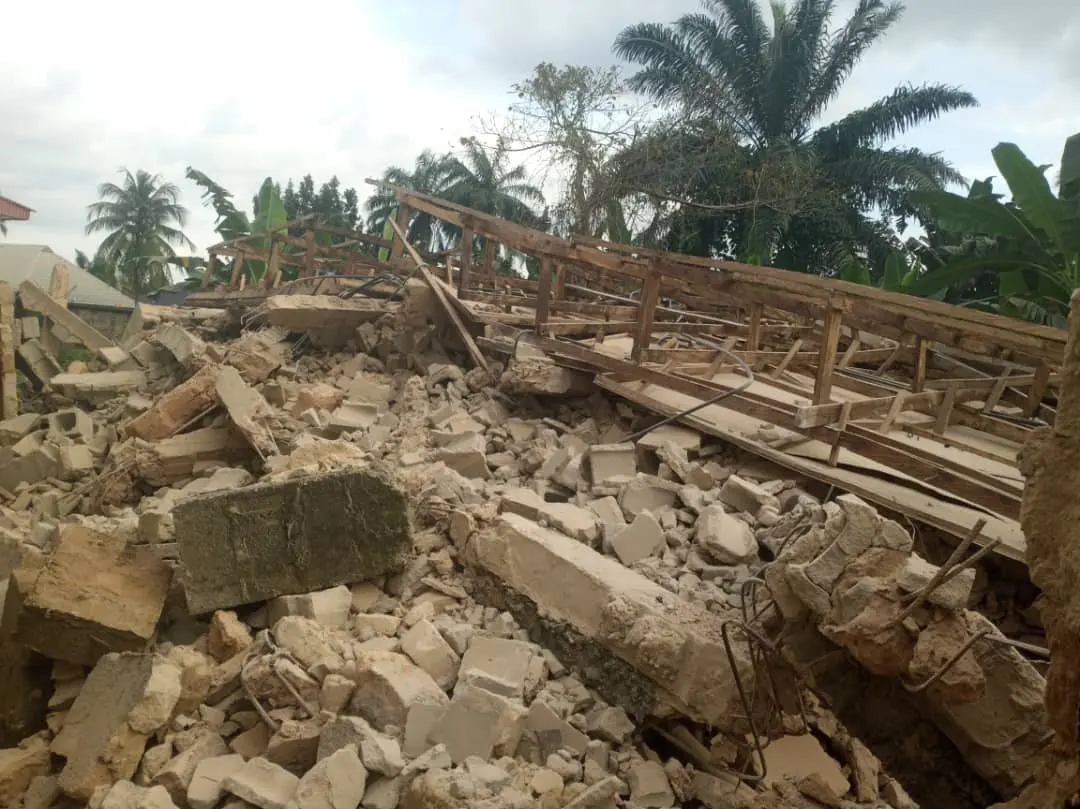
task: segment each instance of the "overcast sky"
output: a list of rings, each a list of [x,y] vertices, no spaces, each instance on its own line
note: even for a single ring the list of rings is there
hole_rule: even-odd
[[[476,116],[507,106],[507,88],[541,61],[600,65],[612,63],[611,43],[622,26],[641,21],[667,22],[700,6],[697,0],[317,0],[277,7],[252,0],[189,0],[181,5],[140,0],[41,0],[4,7],[0,70],[0,192],[36,210],[29,223],[9,223],[8,242],[44,243],[70,257],[76,247],[91,253],[100,237],[83,235],[86,206],[95,200],[97,183],[116,179],[120,167],[149,170],[177,183],[192,214],[187,231],[201,250],[215,241],[212,216],[182,172],[189,163],[234,192],[244,207],[267,174],[281,181],[311,173],[318,183],[334,174],[366,196],[365,177],[378,175],[390,164],[410,165],[421,148],[443,150],[474,129]],[[981,108],[952,114],[905,137],[902,142],[941,153],[966,175],[982,178],[995,172],[988,151],[1000,140],[1016,141],[1036,162],[1057,163],[1065,136],[1080,130],[1080,6],[1073,0],[908,0],[908,12],[885,41],[869,53],[828,113],[833,118],[869,103],[902,83],[943,82],[963,86],[979,97]],[[852,3],[840,1],[835,24]]]

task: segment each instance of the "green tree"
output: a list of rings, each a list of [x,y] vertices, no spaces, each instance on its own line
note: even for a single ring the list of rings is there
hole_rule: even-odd
[[[355,230],[360,225],[359,198],[355,188],[342,188],[340,181],[336,175],[322,185],[316,194],[314,181],[310,174],[304,176],[297,187],[290,178],[282,191],[278,186],[281,198],[290,221],[306,215],[316,215],[323,223]],[[293,235],[299,235],[303,229],[293,229]]]
[[[99,201],[88,206],[86,234],[107,233],[97,251],[116,267],[116,281],[121,289],[138,300],[141,293],[170,283],[171,279],[163,260],[175,255],[174,246],[194,248],[194,243],[182,232],[187,222],[188,210],[179,203],[180,192],[177,186],[141,169],[134,174],[124,168],[122,184],[107,182],[98,186]]]
[[[75,249],[75,264],[97,278],[114,287],[119,287],[115,265],[111,262],[99,251],[91,258],[81,250]]]
[[[916,126],[949,111],[977,105],[972,94],[947,85],[901,86],[884,98],[827,126],[815,127],[865,52],[883,37],[904,11],[901,4],[884,0],[859,0],[850,18],[836,31],[829,30],[834,0],[797,0],[791,6],[772,2],[770,21],[756,0],[703,0],[704,12],[685,15],[671,25],[644,23],[625,28],[616,39],[615,53],[642,68],[629,79],[629,86],[660,104],[669,116],[662,126],[688,132],[682,155],[670,175],[642,188],[675,205],[695,229],[709,233],[711,240],[695,246],[702,252],[736,252],[795,269],[829,272],[836,252],[885,255],[896,246],[890,226],[904,227],[913,213],[905,194],[913,189],[938,189],[963,179],[938,155],[886,144]],[[714,182],[735,174],[746,181],[732,196],[731,186]],[[659,149],[663,146],[645,141],[643,147]]]
[[[912,284],[909,291],[923,295],[944,295],[947,300],[1063,328],[1068,318],[1072,293],[1080,284],[1080,136],[1068,139],[1062,157],[1057,195],[1044,174],[1049,166],[1037,166],[1013,143],[1001,143],[992,150],[993,158],[1010,191],[1012,200],[1005,201],[993,191],[991,179],[976,183],[967,197],[940,191],[911,193],[911,201],[933,219],[933,231],[922,247],[933,268]]]
[[[459,176],[460,164],[449,155],[437,156],[429,150],[425,150],[417,158],[411,171],[397,166],[390,167],[383,173],[382,180],[388,186],[398,187],[416,193],[445,198],[449,189]],[[430,250],[440,250],[447,242],[449,233],[445,225],[430,215],[422,212],[414,212],[409,221],[406,230],[409,241]],[[387,219],[394,214],[398,206],[394,191],[385,186],[381,186],[366,200],[368,232],[383,234]]]

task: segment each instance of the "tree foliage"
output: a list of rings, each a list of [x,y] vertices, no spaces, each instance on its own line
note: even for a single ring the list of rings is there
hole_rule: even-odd
[[[897,88],[892,94],[829,125],[814,129],[865,52],[883,37],[902,12],[901,4],[882,0],[860,0],[849,19],[835,31],[830,29],[834,0],[798,0],[789,6],[773,2],[769,20],[756,0],[703,0],[704,11],[685,15],[671,25],[641,23],[622,30],[614,46],[617,54],[640,67],[627,84],[657,103],[666,114],[653,137],[641,140],[624,159],[628,164],[646,165],[649,153],[672,148],[664,139],[674,132],[685,146],[678,159],[657,164],[651,174],[623,173],[627,183],[675,205],[671,229],[674,246],[732,255],[752,255],[779,266],[822,273],[833,272],[836,255],[856,255],[881,259],[897,246],[893,227],[903,228],[914,213],[905,195],[915,189],[937,190],[963,179],[939,156],[887,145],[892,139],[946,112],[976,105],[971,94],[943,84]]]
[[[133,174],[125,168],[121,184],[106,182],[98,186],[99,201],[88,206],[86,234],[106,233],[97,253],[113,266],[116,286],[137,300],[142,293],[168,284],[172,280],[163,260],[175,255],[174,247],[194,248],[194,243],[182,232],[187,222],[188,210],[179,203],[179,187],[141,169]]]
[[[1066,325],[1072,291],[1080,286],[1080,190],[1076,167],[1080,157],[1080,137],[1067,141],[1062,157],[1058,195],[1053,191],[1045,175],[1048,166],[1037,166],[1013,143],[1001,143],[991,151],[995,162],[1010,191],[1012,199],[1005,201],[994,192],[991,178],[973,185],[968,197],[941,191],[912,193],[909,198],[933,222],[931,236],[922,247],[932,269],[911,285],[910,292],[925,295],[941,294],[956,302],[1056,326]]]
[[[354,187],[342,188],[340,181],[336,175],[321,185],[316,193],[313,177],[309,174],[303,177],[297,185],[290,178],[282,191],[279,186],[279,192],[287,214],[288,222],[303,216],[314,214],[324,223],[354,230],[362,225],[359,208],[359,197]]]

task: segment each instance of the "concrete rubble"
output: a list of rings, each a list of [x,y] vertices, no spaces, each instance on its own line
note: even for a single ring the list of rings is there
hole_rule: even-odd
[[[690,806],[748,809],[973,807],[1015,796],[1037,776],[1048,734],[1042,674],[1002,633],[1036,643],[1041,628],[1021,584],[997,585],[983,563],[922,594],[949,552],[911,533],[850,494],[823,492],[674,423],[624,441],[656,420],[592,389],[580,374],[554,365],[525,340],[507,367],[466,369],[447,354],[424,285],[408,284],[401,305],[321,296],[271,296],[259,311],[268,327],[222,339],[225,317],[196,320],[157,316],[122,345],[103,344],[38,288],[27,299],[96,353],[88,367],[49,370],[34,327],[23,327],[25,357],[39,368],[40,408],[0,422],[0,807],[124,809],[603,809]],[[908,696],[921,743],[904,746],[866,732],[838,689],[847,681],[886,683]],[[807,663],[823,655],[844,674],[828,679]],[[950,750],[934,791],[935,763],[919,754]]]

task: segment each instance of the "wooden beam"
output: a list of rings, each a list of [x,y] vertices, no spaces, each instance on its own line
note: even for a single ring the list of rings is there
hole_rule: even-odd
[[[826,312],[823,333],[821,340],[816,372],[813,399],[815,405],[825,404],[830,401],[834,365],[835,365],[842,322],[842,309],[837,305],[831,305]]]
[[[239,282],[242,276],[241,273],[245,259],[245,255],[242,251],[238,251],[234,259],[229,285],[231,289],[239,288]]]
[[[452,324],[465,345],[470,356],[475,364],[486,371],[490,372],[490,368],[484,356],[477,345],[454,305],[450,302],[449,287],[444,288],[441,281],[432,274],[415,248],[405,240],[405,234],[396,221],[390,220],[393,228],[401,239],[405,249],[409,251],[411,257],[424,280],[432,290],[440,304],[450,319]]]
[[[749,325],[747,347],[748,351],[758,351],[760,348],[761,332],[761,322],[764,309],[763,305],[759,303],[755,303],[751,305],[749,320]]]
[[[469,288],[472,263],[472,256],[474,232],[471,228],[466,227],[463,231],[461,239],[461,262],[458,291],[463,292]]]
[[[309,229],[305,234],[305,254],[303,268],[301,273],[302,277],[309,277],[314,276],[315,272],[316,245],[315,232]]]
[[[493,268],[498,244],[493,238],[485,238],[485,245],[482,268],[484,279],[492,278],[494,272]]]
[[[1047,390],[1050,377],[1050,367],[1044,362],[1039,365],[1036,369],[1032,386],[1023,410],[1025,416],[1031,418],[1037,415],[1040,409],[1042,402]]]
[[[660,273],[654,269],[648,273],[641,290],[641,302],[631,355],[633,361],[640,361],[641,352],[650,345],[660,288]]]
[[[919,393],[923,391],[925,387],[927,368],[927,357],[928,345],[926,340],[922,337],[916,338],[915,355],[915,365],[911,389],[912,393]]]
[[[541,265],[538,294],[536,299],[535,318],[536,332],[542,335],[549,318],[553,280],[552,258],[546,256],[541,259]]]
[[[391,265],[398,266],[402,261],[406,247],[409,246],[406,237],[411,211],[407,205],[399,204],[392,221],[392,225],[395,232],[395,236],[392,241],[389,258]]]

